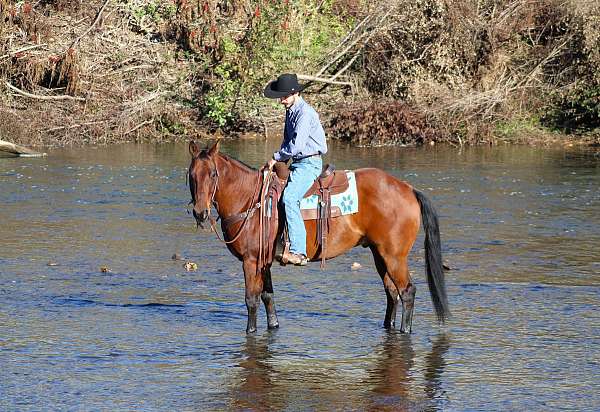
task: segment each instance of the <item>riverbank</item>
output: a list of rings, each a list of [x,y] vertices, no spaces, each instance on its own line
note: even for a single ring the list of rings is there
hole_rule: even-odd
[[[575,140],[598,142],[600,124],[600,34],[593,22],[600,17],[600,5],[584,0],[531,2],[527,0],[475,7],[468,1],[449,3],[439,0],[382,7],[345,0],[238,3],[226,6],[212,1],[195,4],[181,0],[171,3],[133,0],[76,2],[56,0],[35,3],[0,0],[0,55],[0,139],[31,147],[175,141],[221,134],[235,139],[252,133],[259,135],[278,133],[284,117],[276,102],[261,97],[263,86],[280,72],[297,72],[306,86],[306,98],[318,109],[330,138],[361,146],[437,144],[466,145],[511,143],[540,144]]]
[[[27,135],[24,130],[17,144],[9,143],[6,150],[0,146],[0,157],[8,157],[18,155],[27,157],[36,156],[47,156],[44,151],[64,147],[117,145],[125,143],[161,143],[188,142],[192,140],[212,142],[218,139],[256,141],[273,140],[278,142],[281,138],[281,132],[276,131],[278,127],[274,126],[267,129],[267,134],[260,132],[237,133],[230,135],[225,134],[220,131],[212,131],[205,129],[196,129],[188,134],[166,136],[162,134],[157,139],[150,136],[136,139],[130,142],[119,138],[111,139],[109,135],[97,140],[91,139],[84,142],[74,139],[65,138],[56,141],[50,137],[46,139]],[[478,143],[478,145],[518,145],[542,147],[600,147],[600,134],[592,134],[576,136],[542,131],[533,132],[525,130],[519,135],[519,130],[515,130],[511,135],[500,135]],[[427,143],[389,144],[369,145],[369,147],[394,146],[447,145],[457,147],[469,145],[473,143],[464,143],[459,139],[455,142],[444,141],[440,142],[431,141]],[[345,142],[352,146],[363,147],[351,142]],[[15,146],[19,146],[18,150],[10,148]],[[329,137],[330,140],[342,140]]]

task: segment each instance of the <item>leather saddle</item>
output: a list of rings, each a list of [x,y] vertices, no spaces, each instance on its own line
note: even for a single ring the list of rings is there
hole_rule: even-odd
[[[349,188],[349,184],[346,171],[336,171],[333,165],[327,163],[320,174],[305,194],[304,198],[316,195],[318,196],[317,209],[301,210],[302,215],[304,220],[317,220],[317,244],[319,248],[318,254],[321,258],[321,268],[324,268],[326,253],[327,235],[329,231],[330,221],[331,218],[341,216],[341,210],[337,207],[331,207],[331,195],[342,193]],[[289,170],[285,164],[277,162],[274,167],[274,170],[281,183],[285,184],[289,175]]]
[[[346,173],[343,171],[336,171],[333,165],[327,163],[323,168],[322,172],[314,182],[313,184],[303,196],[305,198],[314,195],[320,195],[323,190],[328,190],[331,195],[342,193],[349,188],[349,183]]]
[[[336,171],[333,164],[325,164],[321,173],[303,196],[305,198],[315,195],[321,195],[322,191],[329,190],[329,194],[333,195],[342,193],[348,189],[349,185],[348,179],[345,171]],[[289,170],[285,164],[279,162],[275,164],[274,169],[273,169],[281,182],[284,183],[287,181],[289,174]]]

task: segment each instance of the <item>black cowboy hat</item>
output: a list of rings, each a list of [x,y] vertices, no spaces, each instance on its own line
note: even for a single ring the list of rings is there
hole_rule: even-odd
[[[275,80],[270,82],[265,88],[263,93],[265,97],[272,98],[278,98],[285,97],[303,90],[305,86],[298,83],[297,74],[292,74],[286,73],[281,75]]]

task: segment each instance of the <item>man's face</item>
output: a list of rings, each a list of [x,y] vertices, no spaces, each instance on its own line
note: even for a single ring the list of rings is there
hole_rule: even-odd
[[[281,104],[285,106],[286,109],[289,109],[295,102],[298,95],[298,93],[295,93],[285,97],[281,97],[279,100]]]

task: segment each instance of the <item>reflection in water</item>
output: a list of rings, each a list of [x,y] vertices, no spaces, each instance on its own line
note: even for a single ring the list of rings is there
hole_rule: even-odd
[[[230,397],[232,400],[232,408],[239,410],[246,410],[263,411],[273,409],[281,399],[276,399],[275,390],[276,381],[273,377],[272,363],[270,362],[272,355],[269,350],[269,345],[274,341],[274,333],[269,333],[266,338],[261,338],[253,336],[247,336],[241,351],[242,358],[238,365],[240,369],[238,376],[234,377],[239,384],[233,385]]]
[[[446,334],[442,333],[433,340],[431,352],[425,357],[425,377],[425,393],[428,399],[432,401],[431,404],[435,406],[431,409],[442,410],[445,403],[445,393],[442,388],[442,381],[441,376],[446,366],[445,356],[450,347],[450,341]]]
[[[276,334],[270,333],[264,337],[248,336],[240,350],[241,358],[232,377],[228,395],[230,409],[255,411],[312,409],[319,408],[341,410],[398,411],[433,411],[442,410],[447,401],[442,385],[442,377],[446,364],[445,356],[450,347],[449,338],[444,334],[439,335],[433,340],[430,352],[417,354],[410,336],[390,330],[373,352],[363,370],[367,376],[357,381],[352,378],[361,375],[361,368],[354,369],[354,374],[347,375],[341,371],[329,370],[330,377],[318,371],[318,363],[313,363],[308,372],[303,366],[305,360],[301,357],[284,362],[278,352],[273,350]],[[317,376],[321,384],[315,387],[315,380]],[[306,399],[307,394],[313,398]],[[362,388],[368,389],[363,393]]]
[[[414,382],[418,379],[414,374],[413,368],[415,364],[415,353],[410,335],[400,334],[393,331],[387,333],[380,349],[377,354],[377,362],[369,374],[369,383],[373,384],[368,410],[387,411],[438,410],[442,403],[441,378],[445,365],[444,356],[449,348],[449,341],[445,334],[437,336],[432,345],[431,351],[425,356],[424,385],[425,399],[419,392],[419,386]]]
[[[370,410],[408,410],[410,393],[410,386],[412,379],[409,372],[414,364],[415,353],[413,349],[410,335],[391,332],[387,332],[381,348],[378,352],[376,365],[370,373],[369,379],[376,384],[373,388],[374,395],[373,404]]]

